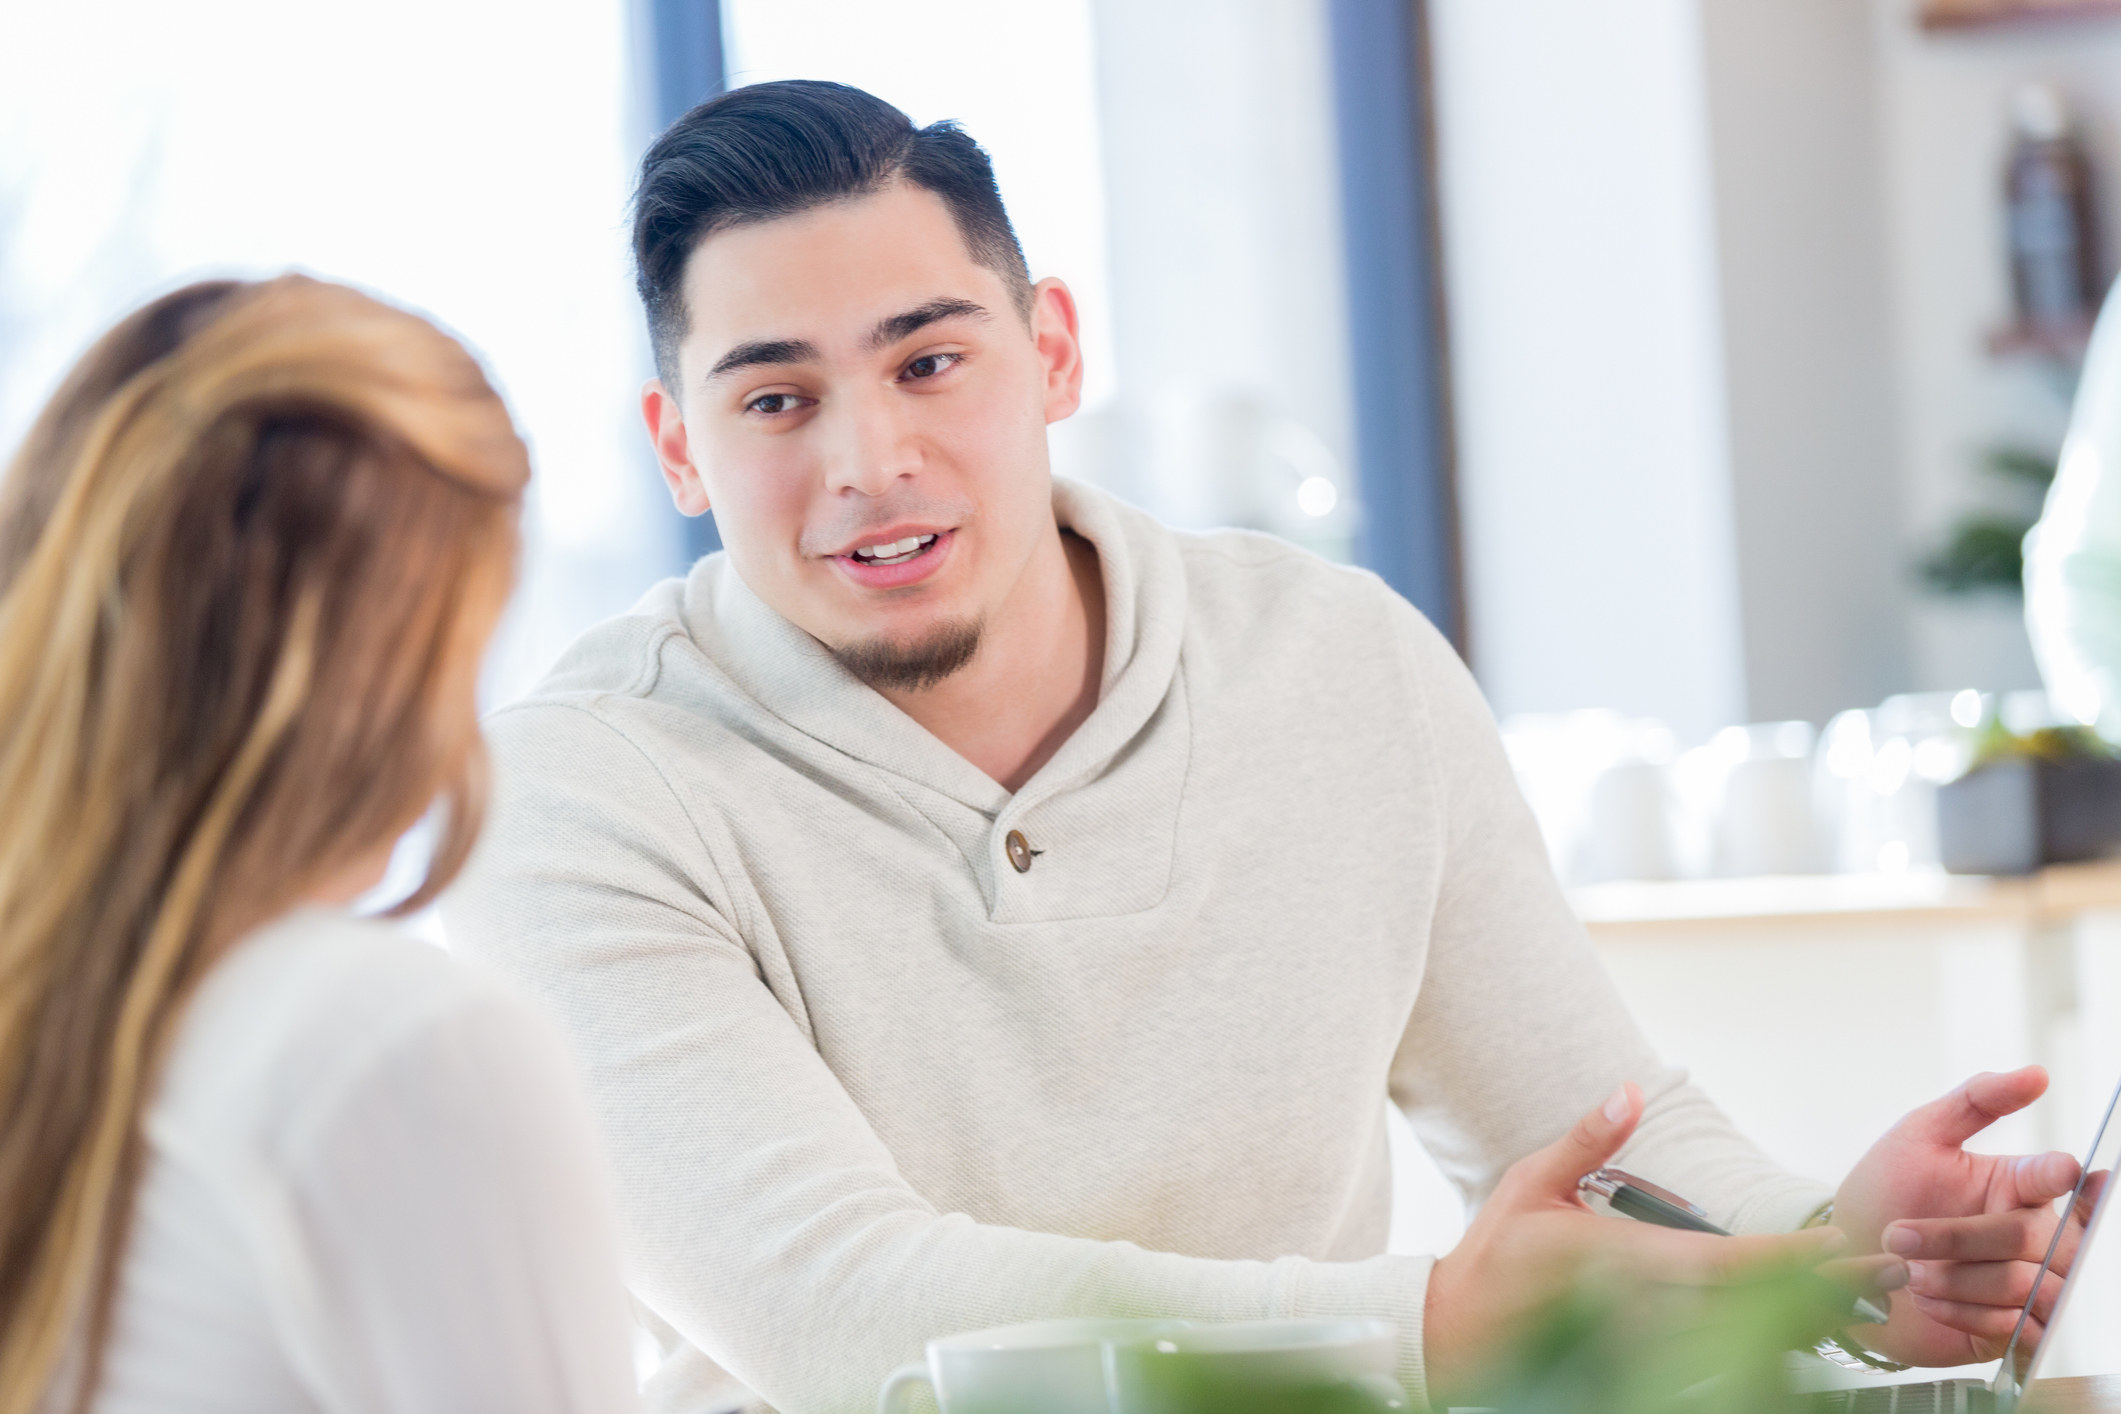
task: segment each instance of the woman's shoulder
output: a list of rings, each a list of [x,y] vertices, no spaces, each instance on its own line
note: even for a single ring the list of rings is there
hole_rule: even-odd
[[[416,1063],[433,1089],[473,1088],[510,1069],[513,1055],[554,1045],[547,1029],[505,982],[385,923],[305,908],[258,929],[221,957],[191,999],[179,1023],[148,1117],[149,1135],[226,1154],[283,1148],[303,1131],[328,1123],[337,1106],[377,1076]]]

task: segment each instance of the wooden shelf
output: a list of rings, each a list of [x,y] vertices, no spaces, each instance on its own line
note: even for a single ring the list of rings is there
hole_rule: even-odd
[[[1570,891],[1575,912],[1594,934],[1682,931],[1765,924],[1786,925],[1794,921],[1875,924],[2005,921],[2034,925],[2064,920],[2086,912],[2121,910],[2121,861],[2051,866],[2033,875],[2015,878],[1949,875],[1932,869],[1895,874],[1842,874],[1599,884]]]
[[[1924,29],[1935,31],[1964,30],[2092,18],[2121,16],[2121,0],[1923,0],[1919,21]]]

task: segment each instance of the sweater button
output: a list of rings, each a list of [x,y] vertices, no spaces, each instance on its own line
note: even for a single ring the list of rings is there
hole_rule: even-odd
[[[1030,869],[1035,855],[1041,851],[1032,850],[1023,834],[1017,830],[1012,830],[1005,836],[1005,850],[1010,863],[1017,873],[1025,873]]]

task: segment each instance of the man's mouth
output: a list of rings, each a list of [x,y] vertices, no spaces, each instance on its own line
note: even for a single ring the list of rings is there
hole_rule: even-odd
[[[934,543],[937,537],[933,533],[903,537],[896,541],[858,547],[847,556],[859,564],[874,566],[888,566],[902,564],[914,559]]]
[[[941,572],[950,557],[957,537],[955,530],[910,531],[894,539],[873,541],[830,556],[832,563],[855,584],[869,590],[900,590],[922,583]]]

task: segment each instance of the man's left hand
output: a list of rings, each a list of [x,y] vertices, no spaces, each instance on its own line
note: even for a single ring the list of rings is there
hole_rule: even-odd
[[[2007,1073],[1986,1073],[1900,1119],[1853,1168],[1836,1195],[1833,1224],[1848,1233],[1853,1254],[1887,1251],[1909,1259],[1909,1285],[1892,1299],[1889,1325],[1852,1327],[1851,1333],[1879,1355],[1910,1364],[1944,1366],[1992,1360],[2003,1354],[2058,1222],[2054,1201],[2074,1190],[2081,1166],[2069,1153],[2003,1157],[1965,1152],[1963,1144],[1992,1123],[2029,1105],[2048,1088],[2047,1073],[2035,1065]],[[2066,1273],[2082,1231],[2083,1215],[2074,1212],[2056,1259],[2057,1274]],[[2042,1299],[2051,1306],[2059,1280],[2054,1276],[2042,1283]],[[2047,1313],[2036,1302],[2035,1318],[2044,1321]]]

